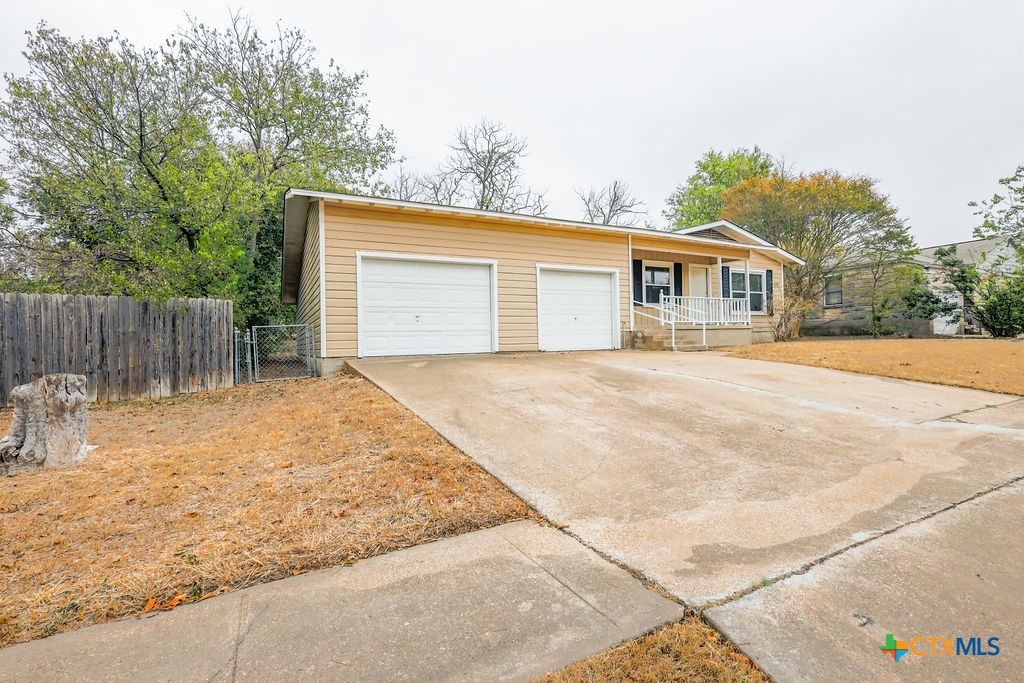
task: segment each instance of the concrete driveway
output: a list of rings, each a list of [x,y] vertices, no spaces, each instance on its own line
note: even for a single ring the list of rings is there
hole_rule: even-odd
[[[551,519],[600,552],[649,577],[693,607],[707,606],[806,571],[845,551],[914,524],[1011,484],[1024,475],[1024,433],[1021,429],[1022,402],[1011,396],[798,366],[730,358],[722,355],[620,351],[566,354],[538,354],[359,360],[353,367],[392,394]],[[1004,587],[998,598],[1018,608],[1024,604],[1014,588]],[[862,631],[883,642],[886,624],[876,622]],[[904,559],[909,573],[916,560],[912,553]],[[1019,506],[1006,512],[1019,524]],[[997,563],[1010,560],[998,556],[977,559]],[[729,634],[727,617],[715,621]],[[1006,542],[1021,547],[1020,534]],[[1024,632],[1019,615],[1014,632]],[[780,669],[782,678],[797,677]]]

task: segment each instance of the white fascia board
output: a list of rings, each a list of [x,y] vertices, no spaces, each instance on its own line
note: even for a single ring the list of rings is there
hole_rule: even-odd
[[[409,210],[448,215],[501,220],[512,222],[569,229],[655,237],[692,243],[729,247],[723,241],[686,235],[684,231],[673,232],[644,228],[635,228],[550,218],[521,214],[503,213],[463,207],[456,207],[356,195],[291,188],[286,192],[285,199],[296,196],[328,200],[359,207],[383,207],[398,210]],[[737,226],[733,227],[758,241],[758,248],[775,252],[802,266],[803,261],[786,251],[748,233]]]

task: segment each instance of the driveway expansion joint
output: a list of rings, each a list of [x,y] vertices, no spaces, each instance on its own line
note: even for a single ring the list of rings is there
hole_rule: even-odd
[[[734,593],[721,599],[709,602],[701,606],[698,614],[703,618],[704,611],[733,602],[791,577],[804,575],[812,569],[852,550],[871,543],[901,530],[931,519],[942,514],[956,509],[963,505],[1024,481],[1024,475],[1020,475],[980,491],[966,498],[956,501],[941,508],[877,533],[838,549],[802,565],[798,568],[757,583],[745,589]]]
[[[953,421],[964,424],[973,424],[963,422],[958,418],[961,416],[995,408],[1007,406],[1024,401],[1024,398],[1018,397],[1010,397],[1005,401],[986,405],[974,408],[965,409],[942,416],[921,422],[916,424],[923,424],[928,422]]]

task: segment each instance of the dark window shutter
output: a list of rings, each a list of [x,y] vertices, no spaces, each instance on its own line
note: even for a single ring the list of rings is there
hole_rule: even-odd
[[[633,300],[635,305],[642,305],[644,297],[643,282],[643,271],[642,260],[638,259],[632,259],[632,266],[633,290]]]
[[[682,296],[683,292],[682,279],[682,275],[683,271],[681,263],[673,263],[674,288],[674,296]]]
[[[730,298],[731,294],[730,289],[731,285],[730,280],[730,268],[727,266],[722,266],[721,271],[721,290],[722,288],[721,296],[724,298]]]
[[[765,311],[770,315],[774,315],[773,300],[773,270],[766,270],[765,277]]]

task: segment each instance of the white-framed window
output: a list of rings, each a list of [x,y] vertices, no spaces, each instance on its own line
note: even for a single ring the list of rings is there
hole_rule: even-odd
[[[765,308],[765,278],[765,271],[759,271],[749,270],[750,293],[750,308],[752,313],[763,313]],[[732,298],[742,299],[747,297],[746,281],[747,277],[743,270],[733,269],[730,272],[730,290]]]
[[[674,284],[673,264],[668,262],[643,261],[643,300],[646,305],[659,305],[662,292],[666,296],[672,296]]]
[[[843,305],[842,274],[826,278],[824,297],[824,307],[837,307]]]

